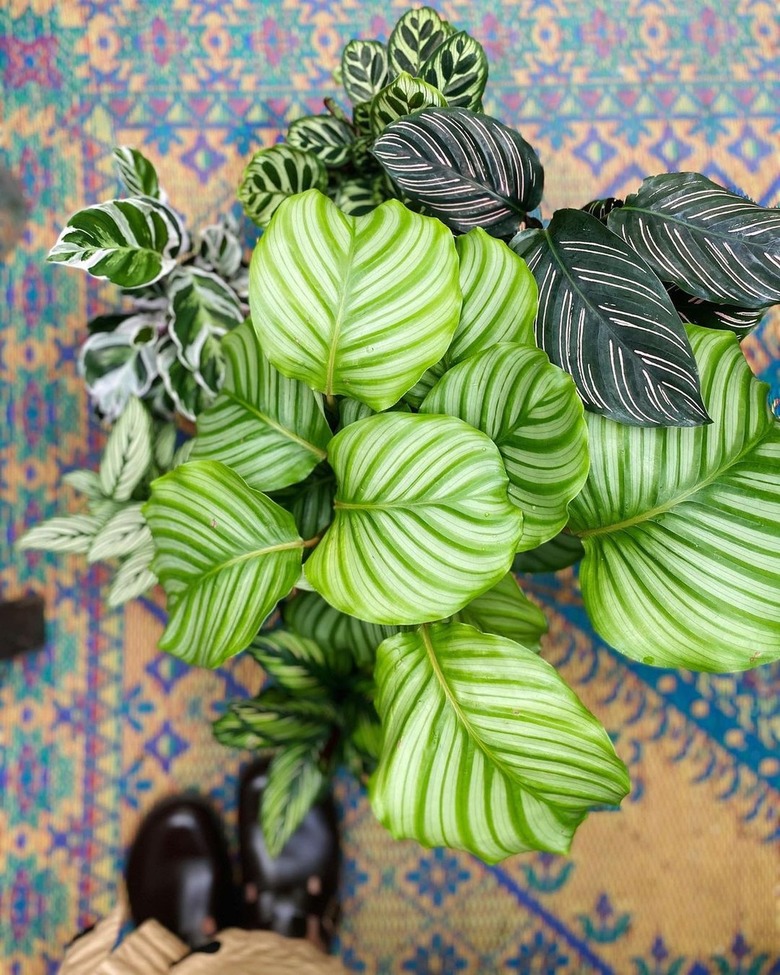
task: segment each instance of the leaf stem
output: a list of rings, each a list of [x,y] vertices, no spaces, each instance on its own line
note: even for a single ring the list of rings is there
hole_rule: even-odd
[[[310,539],[303,542],[302,548],[306,549],[313,548],[318,544],[321,539],[322,535],[316,535]]]

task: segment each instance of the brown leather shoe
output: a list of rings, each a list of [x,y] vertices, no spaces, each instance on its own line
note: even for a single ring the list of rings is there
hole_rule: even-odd
[[[206,802],[195,796],[179,796],[164,800],[152,809],[143,821],[129,852],[126,873],[126,880],[131,913],[136,926],[152,917],[194,949],[211,942],[216,931],[236,924],[238,920],[236,894],[227,847],[218,818]]]
[[[337,816],[332,799],[328,797],[312,809],[275,860],[267,852],[260,823],[260,810],[267,779],[268,761],[260,760],[245,768],[241,776],[239,790],[239,840],[244,899],[244,920],[241,926],[250,930],[269,930],[290,937],[318,939],[326,951],[338,919],[338,885],[341,860]]]

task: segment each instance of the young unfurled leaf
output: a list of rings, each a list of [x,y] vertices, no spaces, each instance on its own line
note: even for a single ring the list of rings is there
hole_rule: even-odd
[[[102,490],[105,496],[119,502],[128,500],[148,469],[152,461],[152,435],[151,420],[149,414],[138,399],[131,397],[124,411],[111,432],[100,464],[100,478]]]
[[[342,81],[350,101],[355,105],[368,102],[389,82],[387,52],[385,47],[380,41],[353,39],[345,46],[342,56]]]
[[[131,197],[140,197],[145,196],[160,200],[161,194],[157,174],[153,165],[141,152],[134,148],[126,146],[119,146],[114,148],[112,155],[121,179]]]
[[[421,67],[419,73],[420,78],[441,92],[449,106],[477,110],[481,108],[482,99],[488,76],[488,62],[482,46],[465,31],[461,31],[447,38]]]
[[[319,116],[308,116],[297,119],[290,125],[287,137],[287,144],[295,148],[314,154],[326,167],[335,168],[343,166],[350,157],[351,145],[356,135],[347,123],[330,115]]]
[[[261,227],[266,227],[280,204],[289,197],[313,188],[323,191],[327,188],[327,169],[315,154],[284,145],[276,145],[270,148],[261,150],[252,157],[244,172],[237,194],[247,216]]]
[[[408,10],[398,21],[390,36],[388,43],[388,55],[390,68],[393,75],[404,72],[417,77],[421,68],[434,54],[447,38],[455,33],[455,29],[432,8],[427,6]]]
[[[441,92],[432,85],[403,72],[392,81],[375,96],[371,103],[370,114],[372,131],[378,135],[390,124],[400,118],[433,106],[443,107],[448,104]]]

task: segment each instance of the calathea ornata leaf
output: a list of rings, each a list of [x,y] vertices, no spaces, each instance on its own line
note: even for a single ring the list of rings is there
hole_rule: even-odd
[[[262,494],[253,490],[234,472],[218,462],[189,462],[152,483],[152,498],[142,509],[153,535],[157,554],[152,567],[168,595],[169,620],[159,646],[189,662],[212,668],[247,647],[277,602],[291,590],[300,572],[304,542],[297,533],[292,516]]]
[[[112,154],[120,177],[131,197],[148,197],[159,199],[161,195],[157,174],[153,165],[141,152],[134,148],[126,146],[115,147]]]
[[[504,243],[490,236],[479,227],[458,238],[456,242],[460,266],[460,279],[463,301],[460,317],[452,342],[445,356],[445,362],[453,365],[500,342],[512,342],[531,346],[535,345],[533,326],[537,308],[537,288],[535,280],[528,268]]]
[[[594,416],[588,417],[592,469],[584,490],[572,504],[570,528],[583,540],[586,553],[579,572],[586,610],[600,635],[627,656],[655,665],[718,672],[742,670],[780,657],[780,427],[767,408],[767,386],[755,380],[734,335],[688,326],[700,370],[704,400],[713,419],[712,425],[693,429],[641,429],[625,427]]]
[[[679,315],[684,322],[715,329],[732,331],[742,338],[756,327],[766,313],[767,308],[744,308],[731,305],[712,303],[686,293],[675,285],[667,284],[667,291]]]
[[[352,670],[352,658],[348,652],[336,650],[332,645],[319,643],[290,630],[278,629],[268,633],[260,632],[247,650],[271,678],[292,693],[312,697],[326,693],[327,689]]]
[[[502,343],[467,359],[450,369],[427,396],[420,408],[424,414],[446,413],[460,418],[487,435],[499,449],[509,478],[509,498],[522,509],[524,516],[523,534],[518,545],[520,550],[531,549],[553,537],[564,527],[568,519],[568,504],[581,490],[588,473],[587,431],[581,402],[571,378],[551,363],[540,349]]]
[[[346,122],[327,114],[318,116],[308,116],[297,119],[289,127],[286,144],[316,155],[325,166],[335,168],[343,166],[350,158],[350,148],[355,136],[354,131]]]
[[[312,807],[325,793],[329,779],[320,768],[317,753],[304,744],[287,747],[274,758],[269,769],[261,810],[261,823],[268,854],[272,858],[280,856],[286,843],[302,823]]]
[[[201,364],[201,353],[204,345],[211,336],[221,337],[245,320],[237,295],[215,273],[193,267],[177,271],[170,281],[169,292],[171,325],[170,333],[184,364],[197,371]]]
[[[584,554],[584,549],[582,543],[578,537],[565,531],[560,533],[554,538],[535,549],[517,554],[513,564],[513,571],[520,573],[550,573],[572,566],[581,560]]]
[[[404,72],[416,77],[424,65],[446,39],[455,33],[455,29],[432,8],[425,6],[421,8],[408,10],[398,21],[390,36],[388,43],[388,53],[390,69],[393,74]]]
[[[381,177],[373,178],[359,178],[347,179],[340,183],[333,197],[335,204],[346,214],[350,216],[362,216],[369,213],[384,201],[385,197],[381,185]]]
[[[446,39],[420,69],[419,74],[423,80],[442,93],[448,106],[477,110],[481,108],[482,99],[488,75],[488,62],[482,46],[465,31],[460,31]]]
[[[250,269],[250,301],[252,320],[266,356],[282,374],[302,381],[326,395],[346,394],[380,411],[394,404],[446,350],[456,325],[461,301],[456,250],[451,235],[438,221],[412,213],[397,201],[388,201],[363,218],[349,218],[319,192],[312,191],[285,202],[255,248]]]
[[[152,436],[151,417],[138,398],[131,398],[109,436],[100,465],[100,478],[102,490],[105,496],[119,502],[129,500],[133,491],[145,474],[152,461]]]
[[[763,208],[715,183],[698,173],[671,173],[646,179],[637,193],[627,197],[624,206],[611,212],[607,221],[611,230],[625,239],[664,280],[675,284],[684,291],[708,301],[758,308],[780,301],[780,209]]]
[[[369,102],[388,82],[388,72],[387,51],[381,41],[354,39],[347,44],[343,51],[341,64],[342,70],[342,81],[350,101],[355,105]]]
[[[554,363],[572,375],[587,409],[627,424],[693,426],[709,421],[701,400],[696,364],[682,324],[661,282],[644,260],[593,216],[577,209],[558,210],[547,228],[525,231],[512,241],[512,249],[529,264],[539,287],[539,305],[536,324],[536,340]]]
[[[498,450],[489,438],[455,417],[387,413],[365,418],[340,431],[330,443],[328,453],[338,483],[334,521],[305,565],[305,574],[316,590],[335,608],[370,622],[385,624],[412,624],[448,616],[497,583],[509,569],[522,531],[523,514],[507,497],[508,479]]]
[[[176,265],[176,257],[182,244],[182,230],[174,213],[158,201],[148,198],[110,201],[89,207],[72,216],[48,256],[47,261],[76,267],[125,288],[134,288],[151,284],[169,273]]]
[[[327,186],[327,169],[315,154],[284,145],[276,145],[270,148],[261,150],[252,157],[244,172],[237,196],[249,218],[261,227],[266,227],[280,204],[289,197],[313,188],[324,191]]]
[[[134,598],[141,596],[156,584],[157,578],[151,567],[154,554],[154,548],[151,541],[147,541],[129,555],[121,564],[117,570],[108,597],[108,604],[111,608],[115,608]]]
[[[460,623],[434,624],[389,638],[379,647],[376,674],[378,691],[376,703],[385,733],[379,766],[370,786],[371,803],[378,818],[398,838],[413,838],[427,846],[445,846],[467,850],[490,863],[529,849],[566,853],[575,830],[593,804],[618,804],[630,789],[627,770],[616,754],[605,730],[546,661],[519,644]]]
[[[593,200],[581,208],[585,212],[590,214],[604,224],[607,224],[607,219],[611,211],[622,206],[624,200],[610,197]]]
[[[305,384],[282,376],[266,359],[250,322],[246,322],[221,341],[226,364],[225,380],[215,404],[198,417],[198,434],[191,456],[193,460],[217,460],[232,468],[255,490],[272,491],[303,480],[326,455],[325,448],[332,434],[316,396]]]
[[[88,551],[96,534],[104,524],[104,519],[89,514],[78,514],[65,516],[55,516],[30,529],[23,535],[18,544],[19,550],[40,550],[54,552],[84,553]]]
[[[233,702],[224,716],[214,723],[214,733],[219,741],[231,747],[246,748],[269,751],[293,743],[307,743],[324,742],[329,733],[330,723],[338,718],[332,703],[325,699],[306,697],[294,697],[285,688],[265,686],[256,698]]]
[[[375,96],[371,103],[370,114],[372,131],[376,134],[381,133],[388,125],[402,117],[432,106],[444,107],[448,104],[441,92],[431,85],[406,73],[401,73]]]
[[[540,651],[540,640],[548,628],[543,612],[523,592],[512,574],[508,573],[498,584],[474,600],[452,617],[453,621],[470,625],[484,632],[507,638],[535,652]]]
[[[98,561],[122,557],[128,555],[151,542],[151,535],[142,513],[140,502],[124,506],[111,517],[96,535],[88,552],[87,561],[91,563]]]
[[[388,175],[408,197],[420,203],[454,231],[464,233],[480,225],[494,237],[510,237],[521,228],[527,212],[535,208],[541,200],[543,185],[543,169],[534,151],[519,134],[491,117],[461,108],[432,108],[392,124],[376,141],[372,151]]]

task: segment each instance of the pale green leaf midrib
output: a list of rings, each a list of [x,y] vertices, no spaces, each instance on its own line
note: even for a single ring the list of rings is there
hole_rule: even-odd
[[[235,392],[223,389],[224,395],[252,415],[290,441],[299,445],[313,454],[320,460],[324,460],[327,456],[327,452],[294,432],[283,424],[244,399]]]
[[[344,279],[338,308],[335,316],[333,333],[329,350],[324,393],[330,396],[334,395],[333,383],[336,364],[336,354],[343,324],[343,320],[347,301],[347,297],[350,292],[354,270],[354,261],[357,244],[357,235],[355,226],[350,225],[350,243],[348,252],[346,256],[346,265],[347,269]]]
[[[304,548],[307,544],[302,538],[292,542],[281,543],[244,553],[214,566],[198,577],[190,584],[175,594],[176,602],[200,588],[207,580],[218,573],[250,560],[276,552],[292,550],[296,548]]]

